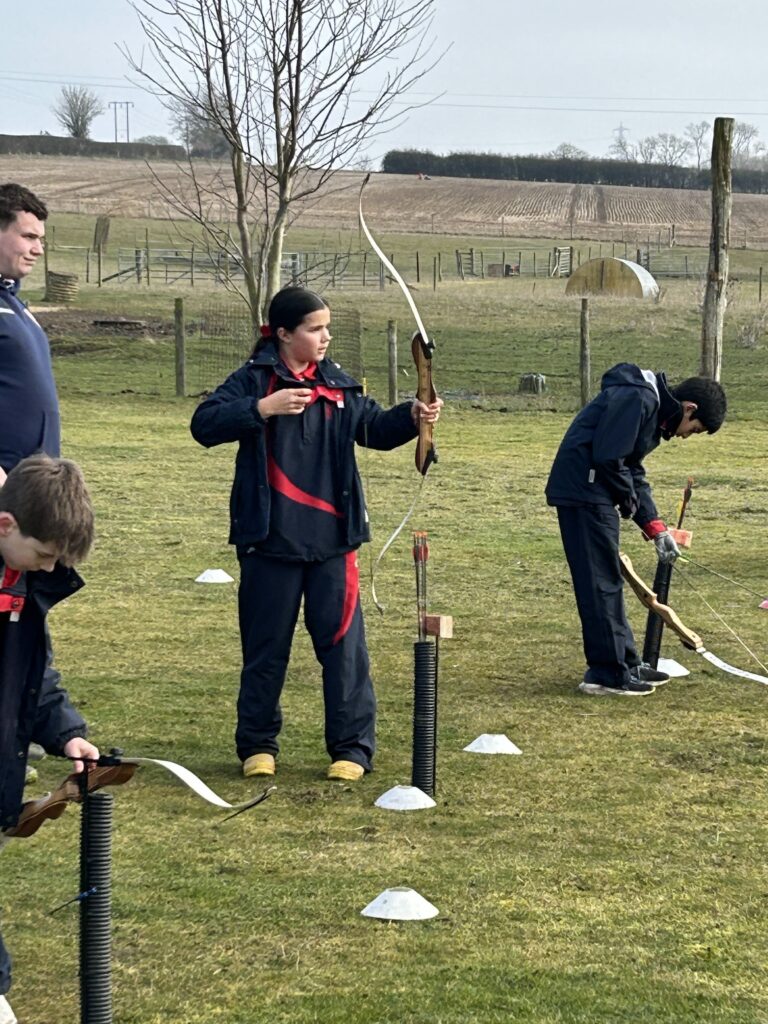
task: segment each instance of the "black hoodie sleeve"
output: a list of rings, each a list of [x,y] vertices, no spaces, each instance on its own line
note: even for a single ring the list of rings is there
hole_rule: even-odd
[[[262,430],[265,422],[257,410],[257,401],[260,396],[256,394],[252,377],[246,368],[241,368],[229,377],[206,399],[198,406],[193,415],[190,427],[192,435],[197,442],[206,447],[237,441],[255,430]]]
[[[611,389],[606,406],[594,430],[592,442],[592,461],[598,481],[608,492],[624,518],[630,518],[637,511],[639,500],[636,487],[645,479],[641,463],[630,469],[625,461],[635,448],[638,436],[647,416],[647,411],[642,390],[635,387],[617,387]],[[640,470],[639,477],[633,470]]]

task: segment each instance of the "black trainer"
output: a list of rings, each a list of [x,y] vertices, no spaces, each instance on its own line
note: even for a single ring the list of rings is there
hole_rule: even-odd
[[[631,697],[648,695],[654,693],[654,685],[632,678],[626,683],[615,685],[583,681],[579,684],[578,691],[590,695],[598,695],[627,696]]]
[[[649,663],[643,662],[636,667],[630,670],[632,678],[642,682],[650,683],[654,686],[665,684],[670,681],[670,676],[666,673],[658,669],[654,669]]]

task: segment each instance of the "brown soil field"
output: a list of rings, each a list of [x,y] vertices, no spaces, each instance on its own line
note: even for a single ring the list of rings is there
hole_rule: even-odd
[[[378,231],[521,237],[576,238],[622,241],[668,240],[673,229],[677,243],[699,245],[708,243],[710,227],[710,194],[702,191],[445,178],[420,179],[415,176],[374,174],[364,200],[367,218]],[[156,177],[177,196],[190,188],[185,168],[159,161],[149,169],[144,161],[30,156],[0,156],[0,180],[22,182],[46,199],[52,211],[164,218],[173,212]],[[337,172],[331,182],[297,218],[297,227],[351,229],[357,223],[357,198],[362,172]],[[768,195],[735,194],[733,198],[732,245],[768,248]],[[227,218],[226,166],[200,162],[195,165],[201,180],[215,182],[219,197],[212,205],[213,217]]]

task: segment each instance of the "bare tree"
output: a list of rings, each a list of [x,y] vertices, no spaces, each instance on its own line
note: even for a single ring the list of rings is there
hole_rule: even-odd
[[[709,122],[705,121],[690,123],[686,126],[685,134],[690,144],[690,148],[695,152],[697,170],[701,170],[702,164],[702,158],[706,152],[707,138],[711,129]]]
[[[750,167],[759,162],[759,158],[765,151],[765,145],[758,140],[759,131],[755,126],[742,121],[736,121],[733,125],[733,167]]]
[[[690,150],[690,144],[688,140],[677,135],[663,132],[656,137],[657,144],[656,157],[657,162],[670,167],[679,165]]]
[[[215,120],[203,112],[206,108],[205,98],[201,97],[193,104],[185,98],[167,103],[170,115],[170,124],[174,134],[181,140],[189,156],[216,159],[227,158],[231,148]]]
[[[65,85],[57,102],[51,109],[58,121],[71,137],[82,139],[89,139],[91,124],[95,117],[103,113],[104,108],[98,96],[91,90],[83,86],[71,86]]]
[[[570,143],[562,143],[546,156],[556,159],[585,160],[590,158],[590,154],[586,151]]]
[[[636,158],[640,162],[648,164],[656,162],[660,143],[658,136],[646,136],[638,141],[636,148]]]
[[[188,193],[165,192],[177,211],[199,223],[210,245],[232,253],[244,272],[245,292],[255,327],[261,320],[267,300],[279,287],[284,232],[296,210],[330,186],[334,169],[354,164],[369,141],[414,107],[400,98],[426,73],[427,39],[437,0],[132,0],[149,44],[152,66],[124,51],[140,80],[172,109],[180,103],[216,129],[227,145],[227,163],[205,176],[190,158],[186,171]],[[222,204],[234,209],[235,233],[214,219],[211,211]]]

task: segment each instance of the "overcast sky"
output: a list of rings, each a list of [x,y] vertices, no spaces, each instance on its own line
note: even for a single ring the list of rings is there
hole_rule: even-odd
[[[597,156],[606,154],[620,125],[625,126],[629,142],[662,131],[683,135],[686,124],[728,115],[755,125],[768,145],[768,85],[765,79],[765,48],[768,37],[768,0],[733,0],[722,7],[711,0],[649,0],[644,4],[597,0],[587,5],[560,0],[437,0],[433,32],[436,52],[451,46],[439,65],[419,84],[418,101],[440,96],[428,108],[410,113],[406,122],[373,144],[370,154],[375,163],[388,148],[417,147],[443,153],[458,149],[507,153],[544,153],[567,141]],[[169,134],[166,113],[157,101],[126,80],[127,65],[116,44],[140,51],[143,39],[135,13],[124,0],[34,0],[4,20],[4,59],[0,71],[0,134],[34,134],[42,130],[62,134],[50,110],[63,84],[84,84],[97,92],[108,111],[93,122],[93,138],[114,140],[114,111],[107,103],[129,101],[130,138],[148,134]],[[125,107],[120,107],[118,124],[119,138],[125,140]]]

